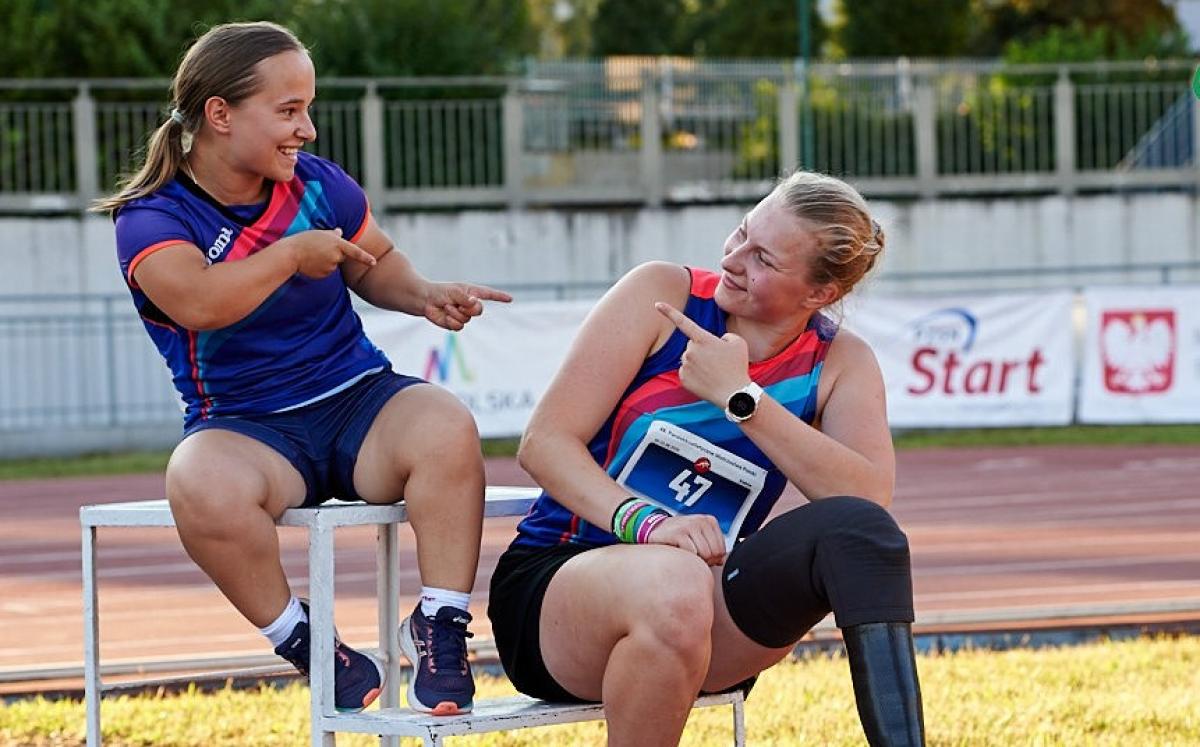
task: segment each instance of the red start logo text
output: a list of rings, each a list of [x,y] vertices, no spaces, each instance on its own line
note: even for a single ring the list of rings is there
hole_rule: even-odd
[[[1027,358],[974,360],[962,357],[957,349],[942,350],[932,347],[921,347],[914,352],[911,363],[918,380],[906,388],[911,395],[922,395],[938,392],[948,395],[999,395],[1016,390],[1035,394],[1043,390],[1038,377],[1046,360],[1040,348],[1034,348]]]

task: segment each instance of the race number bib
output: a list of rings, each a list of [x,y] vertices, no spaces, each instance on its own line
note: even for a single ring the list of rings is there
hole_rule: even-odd
[[[658,420],[653,421],[616,480],[630,491],[673,514],[708,514],[715,517],[725,537],[727,551],[731,550],[746,515],[765,484],[767,470],[721,448],[702,438],[668,422]]]

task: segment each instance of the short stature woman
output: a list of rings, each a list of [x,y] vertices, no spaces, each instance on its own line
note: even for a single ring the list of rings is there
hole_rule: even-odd
[[[822,310],[841,299],[875,263],[885,240],[860,194],[842,181],[810,173],[795,173],[752,209],[726,239],[719,273],[658,262],[639,266],[614,286],[592,311],[524,434],[519,460],[544,490],[492,577],[489,613],[503,666],[519,690],[539,698],[603,702],[612,746],[676,744],[697,694],[748,686],[759,672],[786,657],[804,633],[831,611],[846,643],[861,723],[871,745],[922,745],[922,709],[911,635],[912,596],[908,542],[888,511],[894,484],[894,462],[880,370],[869,347]],[[767,519],[788,482],[808,499],[804,505]]]
[[[166,491],[184,548],[235,606],[301,673],[310,670],[307,605],[291,593],[281,565],[273,520],[290,507],[317,505],[333,496],[384,504],[405,500],[418,543],[422,601],[402,625],[401,643],[416,669],[408,694],[411,707],[442,714],[470,711],[474,689],[467,660],[468,605],[480,548],[484,476],[476,427],[468,411],[449,392],[397,372],[364,334],[348,291],[375,305],[424,317],[454,331],[482,312],[482,300],[509,300],[507,295],[481,286],[427,281],[391,243],[372,216],[362,188],[338,166],[301,150],[317,136],[309,111],[315,97],[315,73],[307,51],[289,31],[270,22],[220,25],[201,36],[187,52],[174,78],[171,116],[154,132],[143,168],[97,208],[114,214],[120,267],[146,329],[169,365],[186,408],[184,436],[167,467]],[[336,641],[335,646],[335,700],[338,711],[360,711],[381,692],[383,670],[374,658]]]

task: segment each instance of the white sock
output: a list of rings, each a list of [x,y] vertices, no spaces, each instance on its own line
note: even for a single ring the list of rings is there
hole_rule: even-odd
[[[420,601],[422,614],[430,618],[434,617],[441,608],[447,606],[464,611],[469,611],[470,593],[432,587],[422,587]]]
[[[297,597],[292,596],[279,617],[267,626],[259,629],[262,634],[271,642],[272,646],[277,647],[287,640],[298,623],[304,622],[308,619]]]

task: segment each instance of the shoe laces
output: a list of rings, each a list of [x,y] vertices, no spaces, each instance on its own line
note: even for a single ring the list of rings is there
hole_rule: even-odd
[[[305,677],[309,676],[310,662],[309,637],[307,633],[290,641],[291,647],[279,654],[289,662]]]
[[[431,672],[436,673],[440,670],[465,672],[467,667],[467,652],[466,639],[474,636],[467,629],[466,621],[454,615],[439,615],[430,620],[430,653],[429,658]]]

